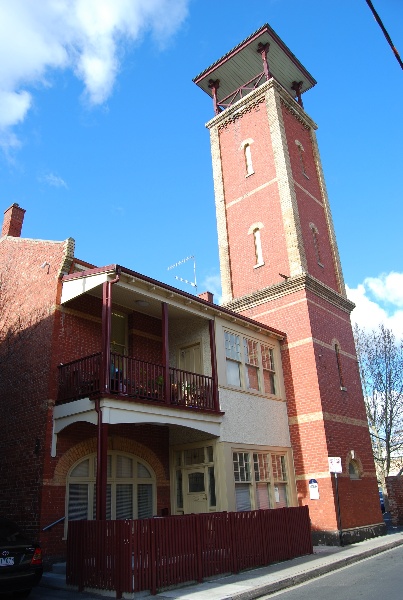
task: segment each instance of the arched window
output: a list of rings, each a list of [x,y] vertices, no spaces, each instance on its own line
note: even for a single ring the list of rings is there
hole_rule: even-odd
[[[256,264],[256,265],[260,265],[264,264],[262,251],[261,238],[260,229],[256,228],[253,232],[255,248]]]
[[[319,233],[317,227],[312,223],[310,223],[310,228],[312,232],[314,248],[315,249],[315,253],[318,265],[322,266],[323,268],[323,264],[321,258],[319,243]]]
[[[297,146],[301,164],[302,170],[303,175],[308,179],[310,178],[306,172],[304,157],[304,149],[301,143],[297,140],[295,140],[295,143]]]
[[[254,170],[252,160],[251,144],[253,143],[253,139],[245,139],[241,144],[239,149],[243,152],[244,156],[245,167],[246,173],[245,177],[247,177],[254,174]]]
[[[353,460],[350,460],[349,465],[349,475],[350,479],[359,479],[360,477],[359,467],[357,461]]]
[[[339,378],[340,386],[341,391],[346,391],[346,387],[345,387],[342,368],[340,354],[340,348],[339,346],[336,342],[334,346],[335,349],[336,359]]]
[[[247,175],[250,175],[254,173],[254,171],[252,161],[251,148],[250,144],[246,144],[244,148],[245,161],[246,167],[246,171]]]
[[[261,231],[264,227],[263,223],[255,223],[250,226],[248,230],[248,235],[253,235],[254,251],[256,263],[255,262],[254,268],[256,268],[265,265],[263,255],[261,235]]]
[[[156,504],[155,481],[155,476],[150,466],[140,459],[132,455],[116,452],[112,452],[107,455],[107,519],[140,519],[152,517],[155,513]],[[96,455],[92,454],[82,459],[71,468],[67,478],[66,505],[67,520],[95,520],[96,493]]]

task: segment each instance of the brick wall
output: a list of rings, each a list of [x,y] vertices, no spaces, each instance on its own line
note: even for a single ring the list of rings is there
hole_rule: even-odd
[[[42,474],[46,449],[46,434],[51,418],[51,407],[55,399],[53,393],[56,374],[51,367],[51,351],[55,317],[54,310],[60,288],[60,273],[65,268],[72,253],[72,242],[51,242],[6,236],[0,240],[0,270],[2,277],[0,296],[0,333],[2,340],[0,347],[0,412],[4,425],[0,439],[0,478],[2,492],[0,496],[0,512],[24,524],[29,531],[37,536],[40,519]]]
[[[253,95],[250,104],[246,98],[234,115],[222,113],[214,122],[219,136],[212,135],[219,240],[223,249],[228,242],[228,261],[221,259],[223,288],[231,290],[233,299],[227,306],[288,334],[282,352],[291,438],[294,455],[299,503],[309,504],[314,530],[337,530],[334,484],[328,470],[328,456],[341,456],[344,470],[339,479],[343,528],[358,528],[382,523],[375,472],[349,314],[352,307],[347,305],[329,206],[314,131],[315,126],[308,116],[273,83],[269,82]],[[257,267],[253,237],[250,233],[254,223],[259,223],[261,235],[264,265]],[[254,172],[247,177],[242,143],[247,139],[250,143]],[[360,479],[350,480],[348,468],[352,452],[361,466]],[[319,480],[320,501],[310,501],[308,487],[309,478]],[[292,280],[307,272],[314,278],[298,288]],[[262,291],[280,283],[284,284],[277,294]],[[222,223],[221,197],[225,206],[225,228]],[[335,344],[339,345],[339,366],[336,357]],[[224,282],[230,274],[230,288]]]
[[[395,526],[399,526],[403,525],[403,476],[390,476],[386,478],[386,483],[388,495],[389,507],[392,523]]]
[[[283,105],[282,110],[282,116],[284,121],[287,144],[299,211],[300,224],[309,273],[333,289],[339,291],[334,265],[334,258],[329,237],[327,217],[318,177],[310,129],[305,125]],[[318,259],[311,227],[311,223],[317,227],[317,241],[322,267],[318,263]],[[299,146],[294,142],[299,141],[303,149],[299,150]],[[305,167],[305,176],[303,166]]]

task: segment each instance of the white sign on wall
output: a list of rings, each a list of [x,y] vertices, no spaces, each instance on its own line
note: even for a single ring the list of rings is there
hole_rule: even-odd
[[[341,458],[339,457],[328,457],[329,467],[330,474],[331,473],[342,473],[342,469]]]
[[[310,497],[311,501],[312,499],[319,500],[319,490],[318,483],[316,479],[310,479],[309,482],[309,489]]]

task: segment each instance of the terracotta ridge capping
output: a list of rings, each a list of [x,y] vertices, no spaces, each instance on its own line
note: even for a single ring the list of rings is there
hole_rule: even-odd
[[[312,292],[349,314],[355,307],[354,303],[334,290],[307,273],[303,274],[292,277],[285,281],[274,284],[252,293],[230,301],[225,304],[225,307],[233,311],[245,310],[264,303],[290,294],[298,291],[305,290]]]

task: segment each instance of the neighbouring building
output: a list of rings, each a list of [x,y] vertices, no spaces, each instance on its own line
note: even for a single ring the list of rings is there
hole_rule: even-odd
[[[119,519],[217,511],[237,511],[309,504],[315,542],[340,543],[340,529],[346,542],[384,533],[384,527],[349,315],[353,307],[346,295],[312,121],[302,108],[301,94],[316,83],[267,24],[194,80],[213,98],[216,115],[207,125],[211,134],[224,305],[215,305],[209,292],[196,297],[116,264],[98,268],[75,257],[73,238],[60,242],[21,238],[25,210],[14,204],[5,211],[0,248],[0,408],[3,426],[0,441],[1,511],[40,535],[47,556],[54,560],[64,556],[68,522],[74,519]],[[341,458],[337,500],[334,476],[329,473],[328,457]]]

